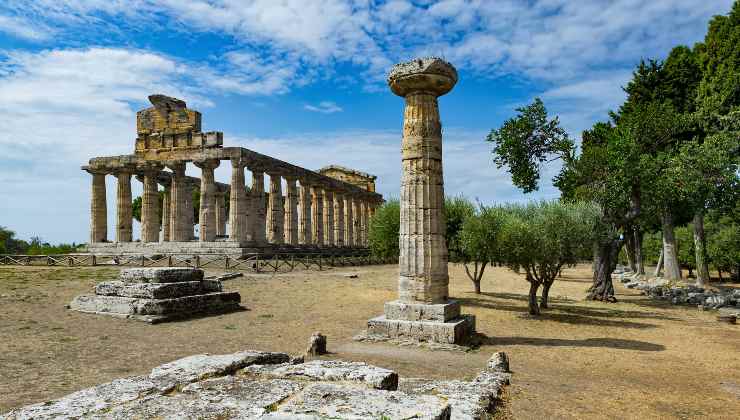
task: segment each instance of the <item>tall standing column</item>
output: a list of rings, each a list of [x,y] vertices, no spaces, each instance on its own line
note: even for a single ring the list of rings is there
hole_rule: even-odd
[[[352,240],[353,246],[357,247],[361,247],[361,231],[362,227],[361,222],[361,211],[359,198],[353,198],[352,202],[353,212],[353,235]]]
[[[186,202],[185,198],[187,194],[185,175],[185,162],[174,162],[166,164],[172,171],[170,198],[170,221],[169,225],[170,231],[170,241],[188,241],[190,236],[186,236],[187,230],[184,228],[187,222],[185,213],[186,207]]]
[[[200,203],[199,216],[200,234],[199,238],[200,242],[210,242],[215,241],[217,232],[217,226],[216,189],[214,173],[215,168],[219,166],[220,161],[216,159],[210,159],[206,160],[194,162],[201,170]]]
[[[449,92],[457,81],[457,72],[452,65],[438,58],[425,58],[395,65],[389,74],[388,83],[394,93],[405,98],[402,150],[402,174],[400,198],[400,230],[399,285],[398,300],[385,303],[385,315],[368,321],[368,333],[394,337],[412,338],[427,341],[458,343],[475,330],[475,317],[461,316],[459,303],[448,300],[448,274],[443,213],[442,136],[437,97]]]
[[[285,243],[291,245],[298,245],[298,218],[298,191],[296,182],[296,178],[290,177],[286,177],[286,182],[287,188],[286,192],[285,215]]]
[[[298,233],[299,237],[299,243],[302,245],[310,245],[313,243],[312,238],[312,227],[311,220],[312,216],[311,205],[311,196],[310,187],[305,180],[301,180],[300,190],[299,205],[300,209]]]
[[[252,210],[250,214],[255,216],[251,217],[251,229],[250,229],[254,242],[259,245],[263,245],[267,243],[266,236],[266,215],[264,183],[264,172],[259,169],[251,169],[252,173],[251,206]]]
[[[334,245],[338,247],[343,247],[345,243],[344,238],[344,199],[343,194],[335,191],[333,204],[334,208],[334,241],[335,241]]]
[[[311,199],[312,197],[311,209],[312,215],[311,219],[312,231],[312,243],[317,246],[323,246],[323,242],[324,236],[323,232],[324,228],[323,223],[323,195],[322,190],[319,186],[311,185]]]
[[[146,243],[159,242],[159,233],[160,227],[158,205],[158,188],[157,179],[158,171],[145,171],[142,179],[143,185],[141,216],[141,241]]]
[[[215,193],[216,219],[216,237],[225,237],[227,234],[226,228],[227,220],[227,213],[225,199],[225,192],[218,190],[218,186]]]
[[[354,221],[353,200],[351,195],[345,195],[345,245],[348,247],[355,247],[354,238]]]
[[[279,174],[269,174],[270,178],[270,187],[267,216],[268,230],[268,239],[270,243],[277,244],[284,244],[284,224],[285,220],[283,199],[282,192],[282,179]]]
[[[92,176],[91,203],[91,220],[90,243],[107,242],[107,202],[105,178],[106,173],[92,170],[87,170]]]
[[[162,241],[166,242],[170,241],[170,233],[171,231],[170,226],[171,192],[171,182],[167,182],[163,184],[164,188],[163,200],[162,207],[162,218],[161,216],[162,224]]]
[[[131,173],[126,171],[121,171],[116,174],[117,178],[117,200],[116,242],[132,242],[132,219],[133,215],[131,185]]]
[[[328,247],[334,246],[334,215],[333,192],[327,189],[323,190],[322,200],[324,205],[323,214],[324,236],[324,245]]]
[[[194,186],[187,178],[184,184],[184,217],[182,226],[184,238],[184,240],[189,241],[194,239],[194,226],[195,222],[194,217],[193,194]]]
[[[230,186],[229,221],[229,240],[235,242],[244,242],[248,240],[249,233],[248,218],[248,212],[249,200],[246,193],[244,171],[245,163],[238,159],[232,159],[231,162],[232,169]]]

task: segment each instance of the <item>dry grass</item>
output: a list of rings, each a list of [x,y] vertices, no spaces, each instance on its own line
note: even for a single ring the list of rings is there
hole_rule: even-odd
[[[153,326],[136,322],[76,313],[63,309],[75,294],[87,293],[96,282],[115,277],[117,270],[105,268],[0,267],[0,411],[58,396],[119,377],[146,373],[156,365],[196,353],[227,353],[249,348],[302,353],[312,332],[318,330],[329,336],[330,357],[365,361],[397,370],[403,376],[422,376],[444,378],[470,378],[478,372],[492,352],[502,350],[509,354],[515,375],[509,395],[511,413],[517,418],[736,418],[740,410],[740,326],[717,323],[712,313],[650,301],[618,285],[620,304],[607,304],[582,301],[590,277],[587,268],[566,270],[563,277],[553,286],[551,308],[536,320],[526,315],[526,282],[506,269],[492,268],[483,278],[483,294],[476,295],[460,267],[451,265],[451,295],[462,301],[466,313],[476,314],[484,345],[468,354],[352,342],[351,337],[362,329],[366,320],[381,313],[383,302],[395,298],[397,267],[389,266],[293,273],[276,276],[252,275],[226,282],[228,289],[240,290],[247,311],[221,316]],[[348,272],[359,272],[359,278],[351,279],[341,275]]]

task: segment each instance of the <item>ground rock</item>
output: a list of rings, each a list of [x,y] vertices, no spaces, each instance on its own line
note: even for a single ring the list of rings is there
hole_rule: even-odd
[[[384,390],[396,390],[398,385],[398,375],[393,371],[359,362],[315,360],[300,364],[261,365],[255,364],[247,367],[242,370],[244,374],[262,377],[300,380],[317,381],[352,382],[364,384],[372,388]]]
[[[705,297],[704,305],[713,308],[719,308],[725,306],[727,303],[727,299],[725,296],[716,294]]]
[[[309,340],[309,345],[306,351],[306,356],[317,356],[322,355],[327,353],[327,337],[319,332],[314,332]]]
[[[199,281],[203,280],[204,274],[203,269],[178,267],[159,267],[157,268],[132,268],[120,270],[119,280],[130,283],[171,283],[176,282]]]
[[[171,283],[131,283],[120,281],[115,281],[103,282],[96,285],[95,292],[98,295],[153,299],[161,299],[174,298],[206,293],[223,291],[223,287],[220,281],[214,280],[205,280],[201,281],[194,281]]]

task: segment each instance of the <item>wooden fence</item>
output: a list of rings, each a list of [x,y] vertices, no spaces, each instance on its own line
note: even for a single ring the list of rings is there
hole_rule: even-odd
[[[327,267],[336,267],[373,265],[397,263],[397,258],[378,258],[365,251],[360,251],[353,253],[335,253],[328,252],[295,253],[249,254],[239,258],[223,254],[203,254],[199,255],[187,254],[128,255],[59,254],[55,255],[0,255],[0,266],[49,266],[72,267],[99,266],[156,267],[182,267],[209,268],[258,272],[285,272],[297,269],[310,269],[321,270]]]

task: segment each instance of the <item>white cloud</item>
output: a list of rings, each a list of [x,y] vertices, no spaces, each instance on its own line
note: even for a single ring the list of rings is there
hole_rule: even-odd
[[[304,109],[309,111],[327,114],[330,114],[343,111],[343,109],[335,103],[331,101],[322,101],[317,105],[312,105],[308,104],[304,105]]]
[[[22,18],[0,15],[0,32],[4,32],[16,37],[32,41],[40,41],[49,39],[51,35],[51,31],[47,28],[34,25]]]

